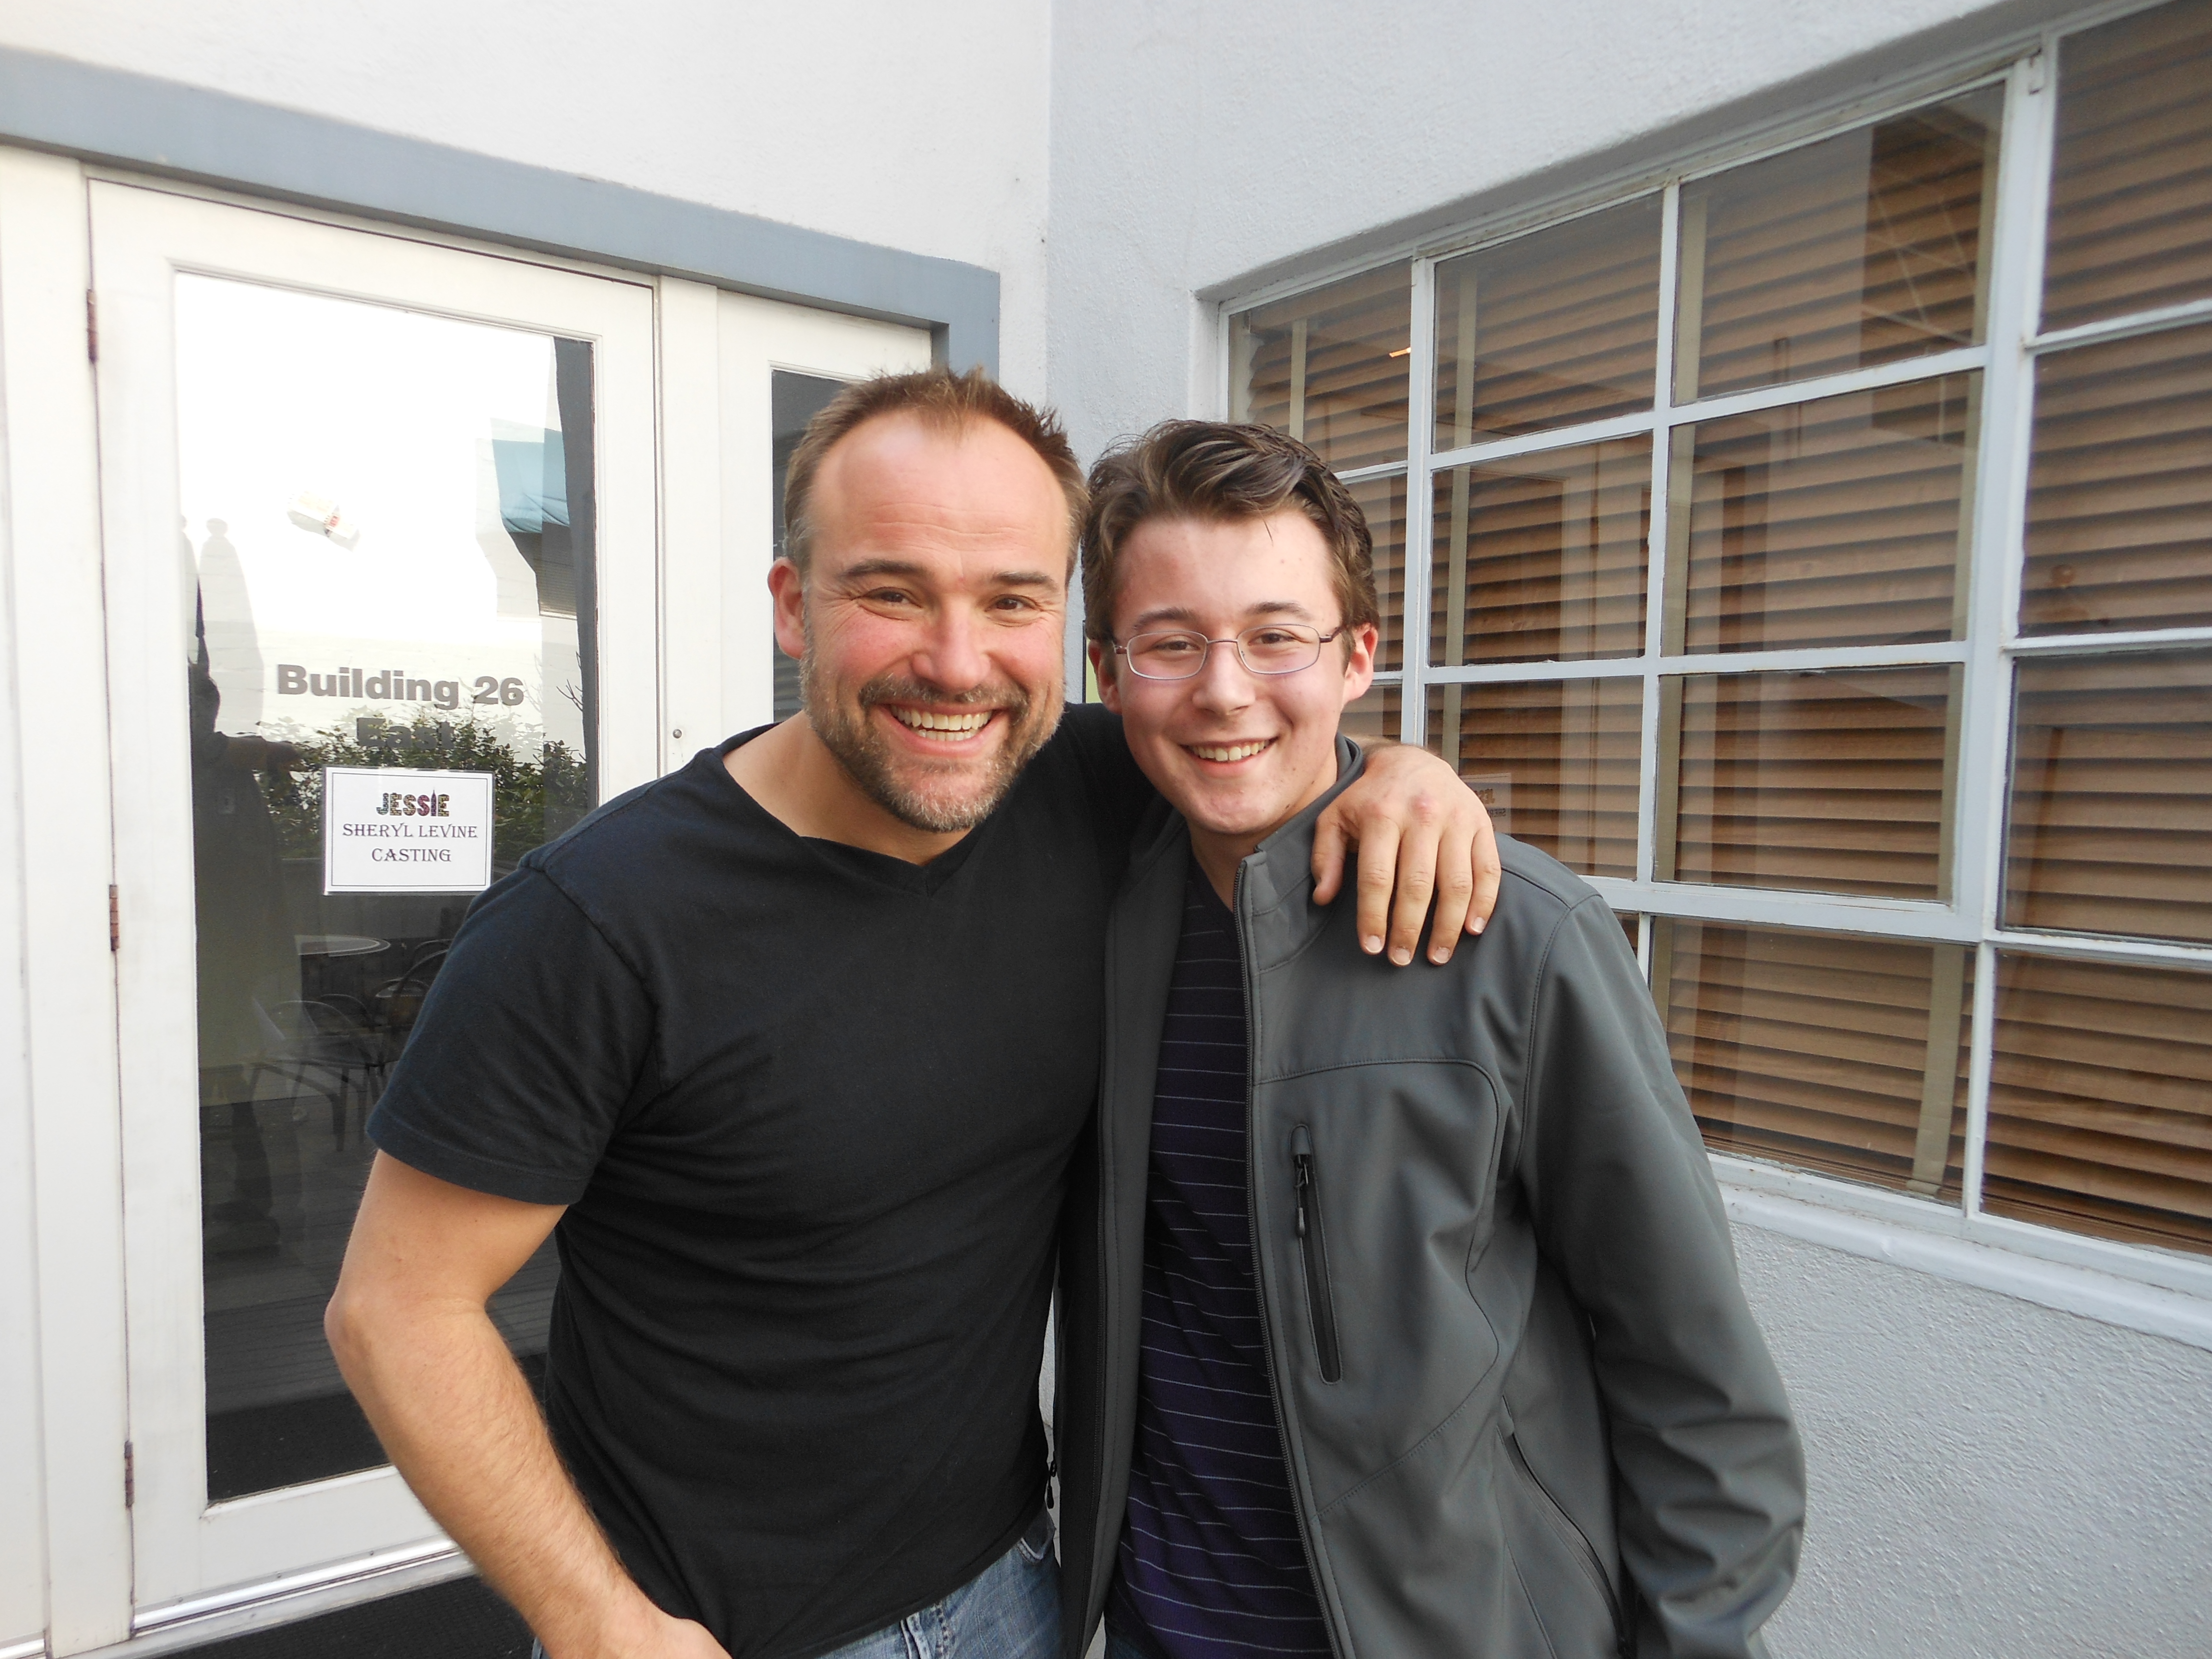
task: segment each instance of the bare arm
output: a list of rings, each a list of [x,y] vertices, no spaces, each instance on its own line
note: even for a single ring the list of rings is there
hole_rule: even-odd
[[[380,1152],[375,1160],[325,1326],[342,1370],[390,1456],[418,1498],[494,1586],[520,1610],[553,1659],[727,1659],[724,1650],[702,1626],[664,1613],[632,1581],[602,1535],[555,1452],[534,1398],[487,1311],[487,1302],[543,1242],[563,1212],[453,1186]]]
[[[1462,933],[1480,934],[1495,905],[1502,874],[1495,834],[1486,808],[1446,762],[1422,749],[1390,744],[1370,751],[1364,775],[1325,809],[1316,823],[1312,860],[1316,902],[1328,904],[1340,891],[1346,842],[1358,842],[1357,913],[1358,938],[1370,955],[1384,950],[1386,926],[1390,960],[1402,966],[1412,961],[1434,897],[1429,960],[1448,963]]]

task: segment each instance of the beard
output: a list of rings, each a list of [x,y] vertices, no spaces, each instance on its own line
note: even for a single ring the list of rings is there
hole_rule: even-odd
[[[814,732],[861,792],[903,824],[919,830],[939,834],[968,831],[990,816],[1057,726],[1064,700],[1055,682],[1042,697],[1033,697],[1010,681],[954,695],[896,674],[879,675],[862,685],[848,707],[822,674],[810,631],[800,666],[803,706]],[[958,706],[993,705],[1007,728],[990,758],[983,763],[951,757],[937,763],[895,754],[871,720],[870,711],[879,704],[902,702]]]

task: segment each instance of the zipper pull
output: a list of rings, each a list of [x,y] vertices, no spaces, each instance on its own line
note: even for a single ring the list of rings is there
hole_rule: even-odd
[[[1296,1196],[1296,1236],[1303,1239],[1308,1233],[1307,1204],[1313,1177],[1313,1157],[1310,1131],[1306,1125],[1299,1124],[1293,1131],[1294,1187]]]

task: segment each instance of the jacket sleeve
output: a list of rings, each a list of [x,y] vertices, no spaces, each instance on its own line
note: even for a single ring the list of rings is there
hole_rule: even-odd
[[[1782,1382],[1742,1293],[1724,1209],[1697,1127],[1675,1077],[1650,996],[1612,913],[1593,895],[1563,917],[1539,976],[1533,1006],[1519,1170],[1543,1253],[1560,1271],[1590,1323],[1594,1357],[1619,1476],[1618,1523],[1622,1559],[1642,1598],[1636,1650],[1642,1659],[1753,1659],[1765,1651],[1756,1632],[1784,1597],[1795,1575],[1804,1519],[1804,1461]]]

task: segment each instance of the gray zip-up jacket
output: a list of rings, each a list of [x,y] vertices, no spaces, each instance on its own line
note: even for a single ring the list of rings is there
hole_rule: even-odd
[[[1396,969],[1356,950],[1352,902],[1316,907],[1308,868],[1317,803],[1243,861],[1235,896],[1248,995],[1250,1227],[1270,1375],[1304,1542],[1335,1649],[1346,1659],[1582,1659],[1587,1655],[1746,1659],[1793,1579],[1803,1522],[1803,1461],[1782,1383],[1741,1294],[1723,1206],[1646,989],[1615,916],[1589,887],[1544,854],[1501,838],[1504,882],[1490,925],[1447,966]],[[1182,819],[1163,805],[1142,831],[1108,932],[1106,1032],[1097,1133],[1074,1164],[1062,1249],[1057,1425],[1066,1652],[1079,1659],[1103,1611],[1121,1527],[1134,1430],[1149,1121],[1189,848]],[[1340,791],[1361,769],[1357,747],[1340,743]]]

